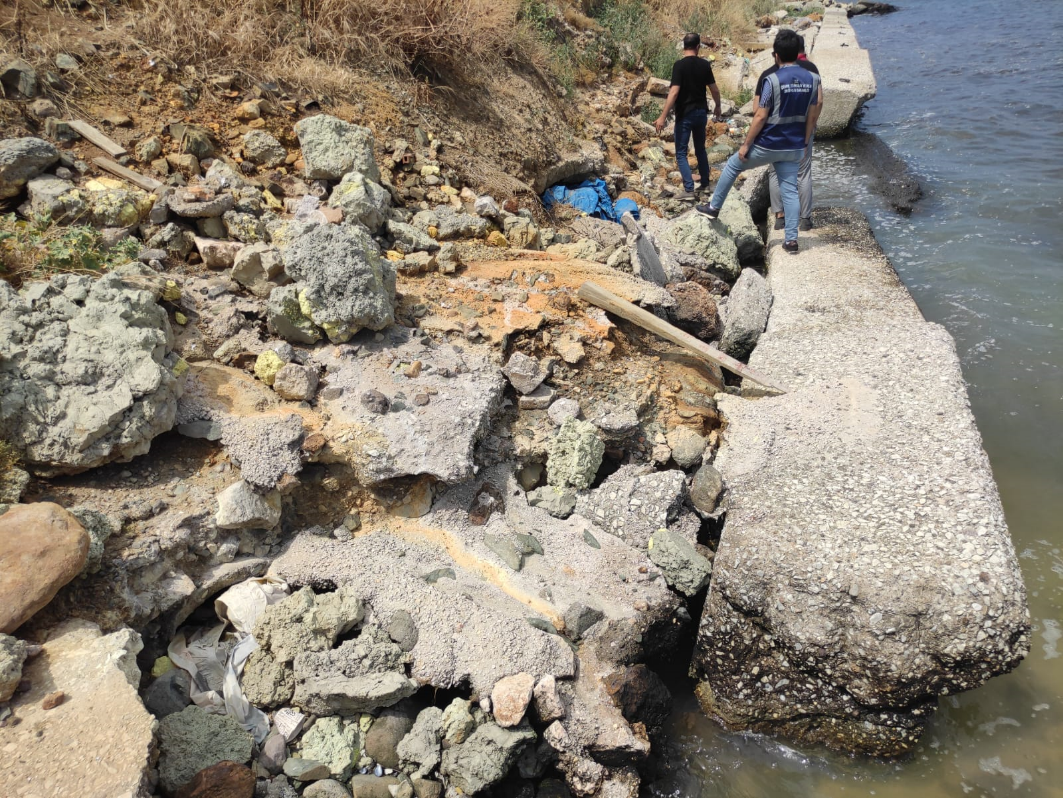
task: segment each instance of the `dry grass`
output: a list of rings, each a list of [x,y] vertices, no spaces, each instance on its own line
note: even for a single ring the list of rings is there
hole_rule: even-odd
[[[565,8],[563,15],[564,20],[578,30],[583,31],[602,32],[603,28],[594,20],[585,14],[575,8]]]
[[[733,38],[747,36],[753,32],[752,20],[761,13],[760,7],[765,5],[765,0],[646,0],[660,24],[677,33],[696,32],[702,35],[703,40],[724,37]],[[772,8],[776,5],[769,3]]]

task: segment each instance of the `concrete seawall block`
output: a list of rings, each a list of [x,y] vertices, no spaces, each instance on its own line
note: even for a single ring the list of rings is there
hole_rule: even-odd
[[[860,47],[856,35],[843,10],[833,8],[826,11],[820,32],[816,37],[809,56],[819,69],[822,77],[825,103],[817,131],[817,138],[832,138],[844,134],[863,104],[875,96],[877,88],[868,51]]]

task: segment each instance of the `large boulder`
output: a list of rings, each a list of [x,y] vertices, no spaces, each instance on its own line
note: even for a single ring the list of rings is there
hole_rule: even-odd
[[[736,245],[727,234],[726,229],[706,216],[695,211],[691,211],[679,217],[667,227],[659,238],[663,245],[670,245],[682,253],[702,259],[707,270],[729,283],[737,279],[740,273],[740,267]]]
[[[43,474],[74,473],[116,460],[124,462],[148,451],[153,437],[172,428],[182,384],[179,359],[171,353],[173,338],[166,313],[150,291],[127,287],[119,275],[109,274],[95,280],[82,276],[58,275],[47,283],[31,283],[18,293],[0,281],[0,437],[14,445],[29,468]]]
[[[16,139],[5,139],[0,142],[0,200],[17,196],[29,180],[40,174],[59,159],[59,153],[51,143],[39,138],[28,137]]]
[[[363,227],[348,225],[317,225],[292,240],[283,250],[285,272],[299,284],[299,302],[304,315],[325,331],[332,343],[345,342],[363,328],[380,330],[393,324],[396,289],[395,273],[390,263],[381,257],[378,247]]]
[[[380,185],[359,172],[350,172],[344,176],[340,183],[333,190],[328,201],[329,206],[343,211],[344,221],[348,223],[360,223],[373,233],[378,232],[385,222],[387,212],[391,202],[390,193]]]
[[[13,507],[0,516],[0,633],[11,633],[51,601],[60,589],[81,572],[87,562],[90,540],[87,532],[74,516],[56,504],[44,502]]]
[[[742,273],[722,307],[723,330],[718,347],[727,354],[739,359],[746,359],[753,350],[766,326],[772,302],[772,292],[766,280],[757,272],[747,267]]]
[[[762,263],[764,259],[764,241],[753,219],[749,203],[740,191],[733,191],[728,195],[718,218],[727,228],[736,246],[739,262],[743,265]]]
[[[0,732],[8,754],[0,771],[0,795],[85,796],[139,796],[152,794],[152,770],[155,752],[154,719],[145,709],[137,692],[140,676],[135,656],[143,648],[140,636],[128,628],[103,636],[95,624],[73,619],[52,630],[39,655],[25,662],[23,676],[32,688],[12,699],[11,708],[20,723],[6,725]],[[57,691],[64,693],[65,701],[50,710],[41,706],[46,696]]]
[[[351,124],[330,115],[321,114],[298,121],[294,127],[300,143],[305,164],[305,176],[310,179],[338,180],[348,173],[355,171],[379,184],[380,173],[373,155],[374,138],[372,132],[367,128]]]

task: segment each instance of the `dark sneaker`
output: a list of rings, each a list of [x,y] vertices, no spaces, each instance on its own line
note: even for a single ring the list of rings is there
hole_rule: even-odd
[[[785,217],[776,217],[774,223],[773,229],[777,231],[785,229]]]
[[[797,254],[799,250],[798,240],[794,240],[792,241],[785,241],[782,246],[783,250],[791,254]]]
[[[720,210],[712,207],[709,203],[696,206],[696,210],[701,213],[714,220],[718,218]]]
[[[696,197],[695,193],[690,191],[682,190],[673,194],[672,199],[680,201],[694,201]]]
[[[811,218],[802,218],[799,222],[799,230],[805,232],[809,231],[813,229],[813,224]]]

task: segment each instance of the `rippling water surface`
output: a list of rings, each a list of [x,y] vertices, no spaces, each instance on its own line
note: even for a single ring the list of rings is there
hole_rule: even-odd
[[[769,737],[726,734],[700,715],[691,698],[682,699],[673,718],[666,777],[649,788],[652,796],[884,796],[888,798],[955,796],[1063,796],[1063,363],[1063,0],[897,0],[903,10],[885,17],[857,17],[853,22],[862,45],[870,49],[879,93],[866,109],[860,127],[881,136],[914,169],[928,192],[910,218],[898,216],[870,191],[846,142],[818,145],[814,173],[818,204],[856,205],[870,216],[877,237],[928,319],[942,323],[955,337],[975,414],[995,473],[1029,593],[1033,625],[1031,654],[1018,670],[975,691],[943,700],[919,751],[908,762],[887,764],[846,758],[819,750],[801,750]]]

